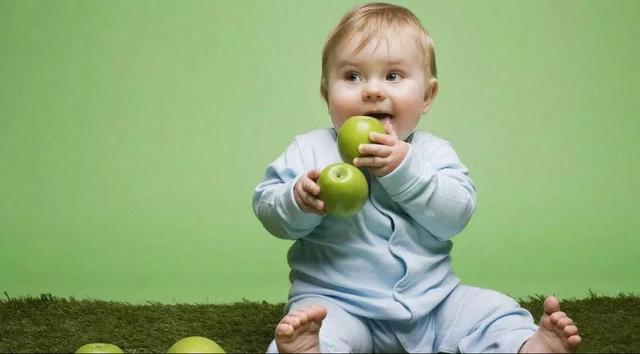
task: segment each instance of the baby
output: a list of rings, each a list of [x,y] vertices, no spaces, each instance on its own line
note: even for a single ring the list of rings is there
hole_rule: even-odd
[[[376,3],[356,7],[347,13],[330,35],[323,50],[321,88],[333,126],[297,136],[282,155],[267,168],[264,181],[257,186],[253,200],[254,212],[267,230],[277,237],[295,240],[288,254],[291,286],[286,315],[277,326],[269,352],[574,352],[580,344],[578,330],[554,297],[546,298],[539,327],[535,325],[531,314],[512,299],[494,291],[463,285],[452,271],[450,253],[452,246],[450,239],[465,227],[475,209],[476,193],[468,172],[449,143],[434,135],[416,130],[421,115],[428,112],[438,91],[435,55],[432,40],[415,16],[403,7]],[[322,167],[341,161],[336,144],[336,131],[348,117],[367,114],[378,119],[385,125],[386,134],[370,133],[371,143],[358,147],[365,156],[351,162],[365,172],[369,183],[370,195],[362,210],[351,218],[342,218],[325,213],[323,202],[317,198],[320,189],[316,182]]]

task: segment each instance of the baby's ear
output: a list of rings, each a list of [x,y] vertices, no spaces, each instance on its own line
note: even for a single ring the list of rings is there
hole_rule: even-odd
[[[422,112],[423,114],[427,113],[430,109],[434,99],[437,95],[439,88],[439,84],[436,78],[433,77],[428,80],[428,82],[426,86],[425,95],[423,103],[423,108]]]

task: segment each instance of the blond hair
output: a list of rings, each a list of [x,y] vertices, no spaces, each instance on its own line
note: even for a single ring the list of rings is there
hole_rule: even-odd
[[[437,77],[437,72],[434,47],[431,37],[414,14],[409,10],[400,6],[383,3],[370,3],[352,8],[341,20],[329,35],[325,44],[322,55],[321,95],[328,102],[328,92],[327,73],[330,56],[340,44],[344,44],[346,38],[350,39],[357,33],[363,33],[362,40],[356,51],[362,50],[371,39],[381,34],[385,34],[391,30],[409,29],[413,30],[417,44],[424,57],[426,72],[431,77]]]

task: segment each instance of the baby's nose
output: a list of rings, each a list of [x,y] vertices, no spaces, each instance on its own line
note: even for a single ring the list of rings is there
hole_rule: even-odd
[[[362,99],[366,101],[379,101],[384,99],[384,95],[381,90],[377,89],[369,89],[362,91]]]
[[[383,100],[385,97],[383,90],[378,85],[374,83],[370,83],[365,86],[362,93],[362,97],[364,101],[376,101]]]

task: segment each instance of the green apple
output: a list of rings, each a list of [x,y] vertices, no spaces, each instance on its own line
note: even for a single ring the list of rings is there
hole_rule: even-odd
[[[339,129],[337,138],[338,144],[338,148],[340,155],[344,162],[352,164],[354,158],[361,156],[358,150],[358,146],[361,144],[370,144],[369,136],[370,132],[376,132],[384,134],[385,130],[383,124],[376,118],[365,116],[354,116],[349,118],[343,123]]]
[[[207,338],[203,337],[195,336],[191,336],[179,340],[175,343],[168,349],[167,353],[225,353],[224,349],[215,342]]]
[[[343,217],[349,217],[355,215],[364,205],[368,197],[368,184],[365,176],[360,170],[352,165],[345,163],[338,163],[327,166],[323,169],[318,178],[317,183],[320,188],[320,193],[317,197],[324,202],[326,211],[331,214]]]
[[[77,349],[74,353],[124,353],[124,351],[117,346],[113,344],[105,343],[89,343],[91,344],[86,344]]]

